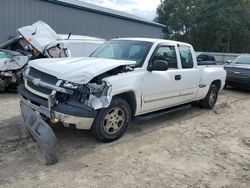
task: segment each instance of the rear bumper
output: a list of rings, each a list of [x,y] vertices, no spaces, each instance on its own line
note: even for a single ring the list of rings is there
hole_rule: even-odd
[[[96,115],[96,112],[86,105],[84,105],[74,102],[63,103],[59,103],[54,106],[49,110],[48,105],[48,100],[45,99],[41,97],[37,96],[30,92],[22,85],[18,87],[18,92],[20,96],[21,102],[22,103],[24,104],[29,108],[45,116],[50,119],[53,118],[57,118],[61,122],[65,124],[73,124],[79,129],[89,130],[91,127],[93,123],[94,119]]]

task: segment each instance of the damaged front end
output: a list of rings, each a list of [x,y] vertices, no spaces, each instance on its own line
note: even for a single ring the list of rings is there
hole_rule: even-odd
[[[124,67],[112,70],[95,77],[89,82],[86,84],[79,84],[68,81],[60,80],[53,76],[37,70],[29,66],[24,73],[24,85],[19,85],[18,90],[21,100],[20,104],[22,116],[24,120],[26,128],[38,143],[47,161],[46,164],[50,165],[57,162],[57,158],[55,152],[56,137],[50,125],[51,124],[60,124],[66,127],[74,127],[79,129],[90,130],[99,109],[105,108],[109,106],[112,99],[112,85],[103,78],[121,73],[125,70],[129,71]]]
[[[112,87],[108,82],[102,81],[103,82],[99,84],[95,83],[91,83],[87,84],[87,91],[86,89],[84,93],[82,93],[85,97],[86,95],[86,99],[85,99],[88,106],[89,106],[95,110],[108,107],[112,99],[112,94],[111,96],[112,88]]]
[[[52,97],[56,99],[55,100],[67,101],[71,101],[72,100],[79,103],[80,104],[85,105],[89,107],[93,110],[97,110],[99,109],[108,107],[112,99],[112,94],[111,96],[112,89],[112,87],[108,82],[104,81],[100,82],[102,83],[89,83],[85,85],[80,85],[72,83],[66,81],[61,84],[63,88],[67,90],[67,92],[60,92],[58,88],[58,93]]]
[[[21,100],[20,104],[21,112],[25,125],[26,129],[37,142],[40,148],[47,165],[52,165],[58,162],[55,149],[57,139],[50,125],[48,124],[57,124],[59,123],[66,127],[74,127],[78,129],[90,130],[98,109],[103,108],[108,106],[111,100],[111,93],[112,87],[108,83],[104,82],[100,85],[96,84],[90,84],[83,86],[76,86],[66,82],[61,84],[61,86],[53,87],[53,94],[48,96],[47,100],[36,95],[27,90],[24,85],[20,85],[18,88]],[[32,81],[39,87],[52,87],[37,80]],[[32,80],[31,79],[26,77],[26,79]]]

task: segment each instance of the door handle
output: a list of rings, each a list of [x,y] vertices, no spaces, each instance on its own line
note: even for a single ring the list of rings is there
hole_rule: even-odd
[[[178,80],[176,81],[181,80],[181,75],[175,75],[175,80]]]

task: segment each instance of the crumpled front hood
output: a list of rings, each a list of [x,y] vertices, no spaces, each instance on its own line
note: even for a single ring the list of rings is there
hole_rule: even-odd
[[[27,41],[28,42],[37,50],[42,53],[46,48],[49,44],[54,43],[59,39],[61,39],[61,37],[47,24],[41,21],[38,21],[34,23],[34,24],[22,27],[17,30]]]
[[[137,62],[132,61],[118,60],[104,59],[96,58],[85,57],[87,58],[68,58],[52,59],[54,58],[48,59],[42,59],[34,60],[29,63],[29,67],[30,66],[38,70],[49,74],[55,76],[59,79],[75,83],[82,84],[87,84],[90,80],[99,75],[120,66],[128,65],[132,65],[136,63]]]

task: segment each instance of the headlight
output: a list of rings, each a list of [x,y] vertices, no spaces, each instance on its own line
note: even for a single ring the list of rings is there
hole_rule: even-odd
[[[63,83],[63,87],[71,89],[76,89],[80,86],[77,84],[66,81]]]

